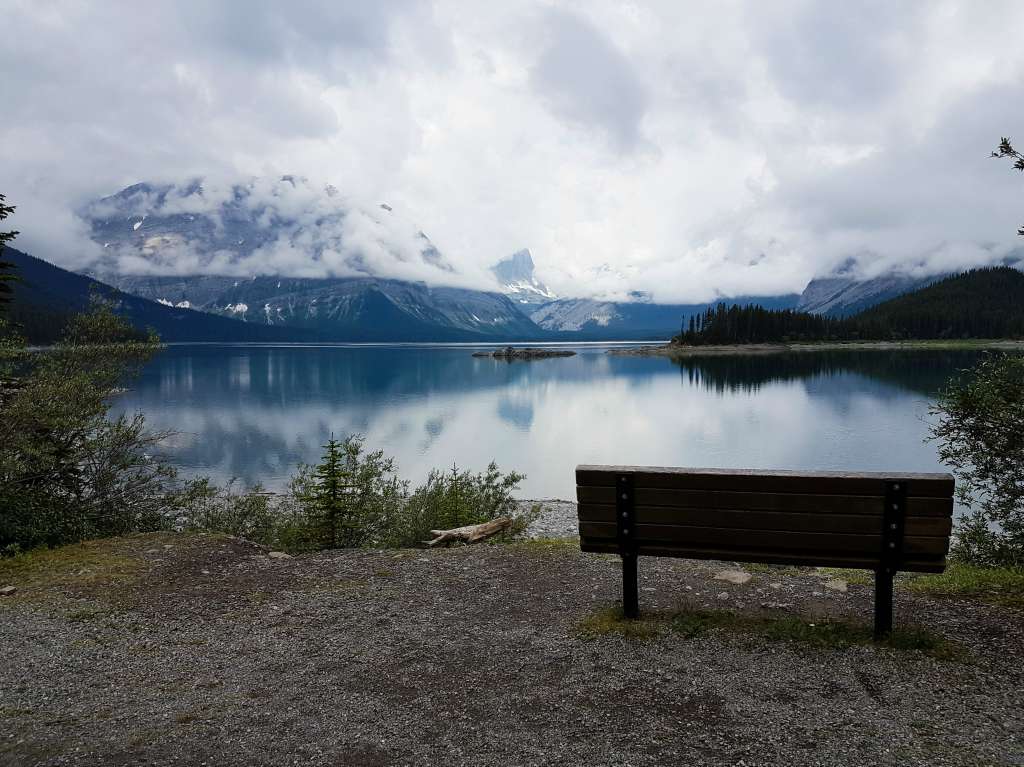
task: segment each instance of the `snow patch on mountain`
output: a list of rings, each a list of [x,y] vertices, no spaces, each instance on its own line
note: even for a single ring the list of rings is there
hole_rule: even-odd
[[[555,300],[559,297],[534,275],[535,266],[530,251],[524,248],[494,265],[491,270],[498,281],[502,291],[517,303],[527,305],[538,305]]]

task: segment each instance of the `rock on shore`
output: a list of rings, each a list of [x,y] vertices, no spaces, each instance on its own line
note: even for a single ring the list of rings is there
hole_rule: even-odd
[[[515,360],[530,360],[560,357],[568,357],[577,355],[575,351],[560,349],[538,348],[515,348],[510,346],[492,352],[482,351],[473,353],[473,357],[485,357],[510,361]]]

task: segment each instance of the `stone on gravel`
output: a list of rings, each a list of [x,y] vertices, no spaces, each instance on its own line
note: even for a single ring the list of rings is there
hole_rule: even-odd
[[[291,555],[287,554],[286,552],[280,551],[272,551],[267,554],[268,557],[275,559],[292,559]]]
[[[16,587],[12,585],[6,585],[0,589],[0,595],[6,596],[13,594],[17,591]]]
[[[727,600],[731,597],[730,596],[728,592],[722,592],[717,595],[718,599],[723,601]]]
[[[838,592],[845,593],[848,591],[848,585],[846,581],[841,579],[833,579],[824,583],[824,588],[826,589],[833,590]]]
[[[714,576],[716,580],[722,580],[737,585],[742,585],[753,579],[751,574],[741,570],[722,570]]]

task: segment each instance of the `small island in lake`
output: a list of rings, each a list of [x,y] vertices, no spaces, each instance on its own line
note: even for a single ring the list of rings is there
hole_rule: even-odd
[[[486,357],[510,361],[515,360],[530,360],[550,358],[575,356],[575,351],[560,349],[538,348],[515,348],[510,346],[492,352],[482,351],[473,353],[473,357]]]

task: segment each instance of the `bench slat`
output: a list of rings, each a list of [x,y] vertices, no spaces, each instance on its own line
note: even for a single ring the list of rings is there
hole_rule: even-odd
[[[704,526],[737,529],[866,534],[878,534],[881,527],[881,499],[873,499],[876,514],[842,514],[825,511],[794,512],[786,511],[753,511],[745,509],[715,508],[692,508],[642,505],[644,496],[636,490],[637,505],[634,509],[634,518],[642,524]],[[908,516],[905,523],[905,534],[911,536],[949,536],[953,523],[949,516]],[[577,507],[580,522],[616,523],[616,507],[612,504],[581,503]]]
[[[836,555],[826,555],[819,552],[775,552],[755,550],[724,549],[671,547],[647,544],[636,547],[639,555],[705,560],[748,562],[786,565],[849,568],[874,570],[878,565],[878,559]],[[945,559],[905,559],[900,566],[901,570],[910,572],[941,573],[945,568]],[[619,549],[615,543],[583,539],[581,543],[581,552],[617,554]]]
[[[857,472],[816,472],[762,471],[727,469],[697,469],[666,467],[611,466],[595,466],[581,465],[576,468],[577,484],[581,486],[603,487],[614,486],[618,474],[632,475],[634,487],[697,490],[719,490],[780,493],[826,494],[884,496],[886,481],[896,479],[908,481],[908,498],[949,498],[953,495],[954,479],[950,474],[927,473],[893,474]]]
[[[864,514],[880,519],[884,495],[807,494],[792,492],[748,492],[725,490],[703,490],[669,489],[634,486],[634,503],[641,507],[669,507],[686,509],[815,512],[823,514]],[[953,513],[953,500],[951,496],[942,498],[912,497],[907,501],[906,517],[951,517]],[[611,486],[595,486],[581,485],[576,488],[579,504],[615,504],[615,488]]]
[[[855,553],[878,560],[881,547],[881,533],[861,534],[745,529],[672,525],[642,524],[635,524],[634,535],[639,546],[645,543],[670,543],[679,541],[680,545],[717,547],[724,550],[737,549],[760,549],[783,553],[789,551],[819,551],[827,553]],[[908,536],[904,536],[903,549],[905,558],[913,558],[919,554],[921,558],[944,557],[948,549],[948,537]],[[618,528],[615,523],[581,522],[579,526],[581,539],[615,540]]]

